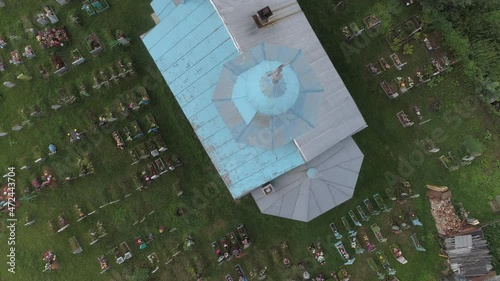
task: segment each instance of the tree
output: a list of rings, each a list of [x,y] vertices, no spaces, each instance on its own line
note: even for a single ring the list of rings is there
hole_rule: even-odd
[[[500,100],[500,82],[496,81],[491,81],[491,79],[490,78],[486,78],[480,84],[478,88],[478,90],[481,94],[485,101],[489,103]]]
[[[492,102],[499,99],[500,95],[500,64],[497,63],[500,59],[500,1],[480,0],[423,0],[424,21],[433,28],[439,31],[443,36],[446,46],[453,50],[457,59],[461,61],[465,75],[477,84],[476,90],[486,102]]]

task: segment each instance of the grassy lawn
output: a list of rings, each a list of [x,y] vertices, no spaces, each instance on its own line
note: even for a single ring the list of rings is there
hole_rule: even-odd
[[[21,194],[33,178],[49,169],[60,181],[31,201],[22,201],[16,212],[16,274],[7,273],[8,236],[6,214],[2,212],[0,223],[0,280],[123,280],[141,267],[148,267],[147,255],[156,252],[162,265],[151,280],[194,280],[194,271],[201,270],[206,280],[222,280],[225,274],[236,276],[233,266],[240,263],[247,274],[254,268],[268,267],[268,280],[287,280],[300,274],[298,268],[282,269],[280,254],[273,255],[271,248],[278,248],[283,240],[288,242],[293,264],[303,261],[314,277],[319,273],[328,274],[343,265],[333,245],[335,239],[327,226],[333,221],[344,232],[340,219],[364,199],[389,187],[394,176],[405,177],[422,196],[395,208],[416,210],[424,226],[396,235],[390,234],[390,213],[371,219],[380,225],[389,245],[393,242],[400,244],[409,264],[402,266],[391,256],[388,245],[378,243],[368,228],[369,239],[386,253],[400,280],[437,280],[443,263],[438,256],[439,248],[429,202],[424,196],[426,184],[447,185],[452,189],[454,202],[462,202],[473,216],[484,222],[495,219],[486,201],[500,193],[498,122],[473,98],[474,88],[464,77],[458,64],[436,87],[418,86],[395,100],[388,100],[378,84],[383,80],[392,81],[395,77],[413,75],[416,69],[431,61],[423,44],[413,40],[414,55],[399,55],[408,63],[401,72],[393,69],[373,77],[364,65],[384,56],[387,60],[392,52],[382,35],[364,36],[345,45],[339,27],[354,21],[360,26],[364,17],[378,8],[369,1],[351,0],[346,7],[334,12],[332,1],[322,0],[299,2],[312,26],[368,123],[368,128],[354,136],[365,157],[354,198],[308,224],[262,215],[250,195],[234,202],[139,38],[141,34],[153,27],[149,1],[111,0],[109,10],[93,17],[86,16],[78,1],[62,7],[53,2],[52,7],[73,38],[70,44],[59,49],[40,49],[33,35],[23,31],[33,26],[34,16],[43,9],[44,1],[30,1],[30,5],[9,1],[7,7],[0,9],[0,37],[19,36],[4,49],[0,49],[0,54],[8,70],[0,73],[0,82],[13,81],[18,85],[14,88],[0,88],[4,100],[0,101],[0,127],[10,135],[0,138],[0,173],[5,174],[11,166],[16,167],[17,192]],[[169,149],[166,154],[180,156],[186,165],[161,177],[146,188],[137,192],[131,176],[152,160],[144,160],[134,166],[126,150],[117,150],[111,133],[137,119],[144,129],[148,112],[154,115]],[[243,258],[218,265],[209,243],[234,230],[239,223],[244,223],[253,241]],[[116,107],[117,101],[126,101],[127,92],[141,85],[146,87],[153,104],[101,129],[94,124],[101,113]],[[459,148],[468,135],[481,141],[485,147],[483,155],[470,165],[453,172],[447,171],[437,159],[442,153]],[[90,89],[95,74],[126,58],[133,62],[137,74],[121,80],[120,84],[98,91]],[[51,73],[50,52],[60,52],[69,64],[71,50],[77,47],[87,60],[83,65],[72,67],[62,78],[52,75],[46,80],[39,78],[37,66],[42,63]],[[403,129],[395,115],[402,109],[411,116],[413,105],[419,105],[424,116],[433,120],[423,125]],[[77,93],[82,82],[91,91],[91,98],[79,97],[77,102],[54,111],[50,109],[62,91]],[[348,269],[354,280],[376,280],[365,261],[375,254],[363,253]],[[392,24],[396,24],[418,11],[417,7],[405,8],[396,0],[378,1],[391,9]],[[96,172],[64,185],[62,177],[78,175],[77,160],[88,156]],[[22,53],[25,45],[31,45],[37,56],[17,67],[8,63],[11,51],[17,49]],[[26,119],[20,110],[39,104],[45,113],[41,118],[33,118],[21,131],[13,132],[9,129]],[[83,38],[94,31],[107,46],[105,53],[92,57]],[[134,256],[122,265],[116,264],[110,250],[125,240],[131,248]],[[61,268],[56,271],[43,273],[42,253],[50,249],[56,254]],[[313,241],[322,241],[327,264],[320,267],[306,247]],[[91,247],[88,233],[100,220],[109,234]],[[108,48],[118,28],[133,40],[131,46]],[[71,225],[61,233],[50,233],[47,221],[55,221],[61,213]],[[419,141],[431,136],[442,150],[438,154],[425,155]],[[87,131],[87,137],[79,143],[69,143],[66,133],[73,128]],[[153,231],[157,238],[140,251],[133,241],[139,235],[146,236]],[[56,144],[59,152],[38,165],[33,162],[41,151],[46,156],[50,142]],[[428,252],[416,252],[409,238],[411,231],[416,232]],[[97,209],[95,214],[78,223],[75,203],[87,210]],[[68,239],[74,235],[84,250],[78,255],[71,254]],[[101,275],[97,257],[105,254],[112,268]],[[196,244],[186,252],[183,246],[187,234],[192,234]],[[157,230],[160,225],[178,229],[174,232],[160,235]],[[21,72],[34,76],[32,81],[15,80]],[[37,222],[29,227],[23,226],[27,213]],[[70,24],[70,14],[79,15],[81,25]],[[126,144],[133,147],[142,145],[148,136]],[[430,111],[430,103],[440,101],[441,111]],[[162,264],[180,249],[180,254],[168,265]],[[184,216],[174,215],[178,207],[187,210]],[[185,193],[177,198],[175,185],[179,185]],[[102,204],[119,199],[118,203],[99,209]],[[18,169],[29,162],[29,170]],[[145,217],[144,223],[132,225]],[[344,245],[349,248],[349,242],[344,238]]]

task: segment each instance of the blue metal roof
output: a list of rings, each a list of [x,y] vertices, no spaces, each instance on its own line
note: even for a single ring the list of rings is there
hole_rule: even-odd
[[[315,127],[319,109],[324,100],[324,93],[322,86],[301,50],[266,43],[262,43],[228,63],[224,64],[213,98],[214,104],[236,141],[267,149],[276,149],[303,135]]]
[[[173,1],[159,0],[154,0],[150,3],[154,11],[160,20],[164,19],[170,12],[172,12],[175,7],[175,5]]]
[[[238,198],[267,182],[304,163],[304,161],[294,143],[291,142],[275,150],[268,150],[249,146],[236,142],[212,102],[212,97],[221,72],[223,64],[238,56],[239,54],[212,3],[208,0],[189,0],[178,6],[171,1],[154,0],[151,4],[155,12],[161,20],[159,24],[144,36],[143,41],[186,116],[189,120],[197,135],[225,183],[234,198]]]

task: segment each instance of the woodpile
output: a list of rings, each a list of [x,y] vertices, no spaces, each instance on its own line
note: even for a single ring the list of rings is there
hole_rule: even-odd
[[[433,216],[436,223],[436,227],[440,235],[446,235],[446,236],[461,232],[463,229],[463,225],[462,221],[456,213],[451,201],[451,191],[441,192],[434,190],[428,190],[426,194],[431,204],[431,212]]]

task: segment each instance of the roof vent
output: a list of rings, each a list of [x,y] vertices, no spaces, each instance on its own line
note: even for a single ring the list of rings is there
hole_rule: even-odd
[[[256,15],[253,15],[253,18],[259,28],[261,28],[270,22],[268,21],[273,14],[273,13],[268,5],[266,7],[258,11]]]
[[[272,193],[274,190],[274,186],[273,188],[272,184],[269,183],[261,187],[261,189],[264,195],[268,195]]]

